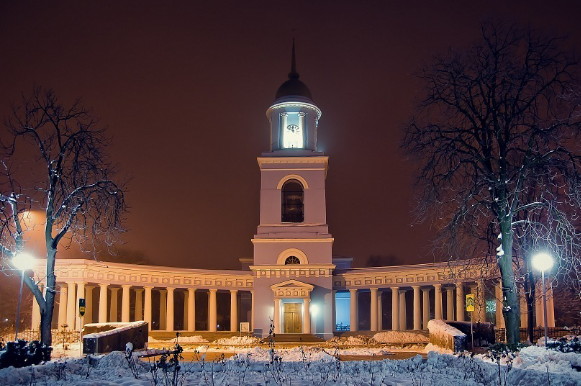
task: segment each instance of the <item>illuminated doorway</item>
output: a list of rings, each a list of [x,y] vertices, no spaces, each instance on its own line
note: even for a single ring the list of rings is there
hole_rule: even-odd
[[[283,303],[283,329],[284,333],[302,333],[302,303]]]

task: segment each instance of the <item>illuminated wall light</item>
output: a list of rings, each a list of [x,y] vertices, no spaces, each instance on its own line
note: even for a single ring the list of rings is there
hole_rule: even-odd
[[[316,304],[311,304],[310,309],[310,313],[312,317],[316,317],[318,315],[319,311],[319,306]]]

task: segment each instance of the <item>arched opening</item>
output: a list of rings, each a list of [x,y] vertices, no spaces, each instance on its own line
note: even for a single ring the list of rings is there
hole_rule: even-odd
[[[285,265],[289,265],[300,264],[300,260],[298,257],[294,256],[290,256],[285,259]]]
[[[283,222],[304,222],[304,207],[303,203],[304,197],[304,192],[302,184],[296,180],[287,180],[282,187],[282,197],[281,202],[282,206],[281,213],[282,211],[281,220]]]

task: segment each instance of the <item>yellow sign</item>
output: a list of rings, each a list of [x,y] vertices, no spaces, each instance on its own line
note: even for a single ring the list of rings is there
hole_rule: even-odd
[[[466,311],[470,312],[474,312],[475,310],[475,295],[473,294],[467,294],[466,297]]]

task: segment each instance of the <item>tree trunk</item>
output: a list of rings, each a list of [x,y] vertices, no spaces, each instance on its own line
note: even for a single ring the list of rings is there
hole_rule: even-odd
[[[47,277],[46,275],[47,285],[45,295],[45,303],[44,308],[41,308],[41,342],[50,346],[52,343],[52,328],[51,328],[54,309],[54,304],[56,292],[56,277],[54,273],[54,269],[56,260],[56,249],[47,246],[48,251],[47,256]]]
[[[526,297],[528,318],[527,323],[527,331],[528,339],[532,344],[534,341],[534,330],[536,318],[535,307],[535,293],[536,295],[535,283],[533,274],[530,270],[526,276],[526,281],[525,281],[527,288]]]
[[[506,308],[503,312],[505,323],[507,342],[509,344],[517,344],[520,340],[520,316],[518,292],[515,283],[515,277],[513,269],[512,252],[513,243],[512,218],[504,216],[500,224],[502,236],[501,244],[505,255],[498,258],[498,263],[501,274],[503,292],[506,299]]]

